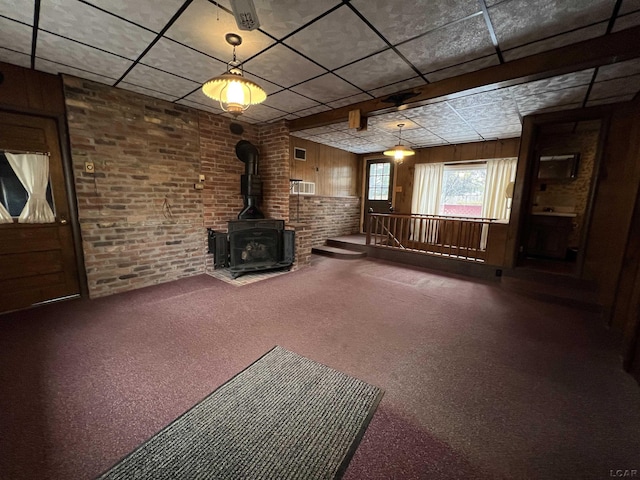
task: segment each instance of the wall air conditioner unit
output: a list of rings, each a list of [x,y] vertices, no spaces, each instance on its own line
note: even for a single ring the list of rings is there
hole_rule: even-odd
[[[315,195],[315,182],[308,182],[302,181],[300,182],[296,182],[292,183],[291,188],[291,194],[311,195]]]

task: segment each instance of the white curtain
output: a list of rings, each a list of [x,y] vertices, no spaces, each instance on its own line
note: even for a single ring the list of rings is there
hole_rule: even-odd
[[[12,223],[13,221],[12,217],[11,216],[2,203],[0,203],[0,223]]]
[[[28,193],[28,199],[26,204],[18,219],[19,223],[51,223],[55,222],[55,216],[46,199],[46,192],[49,180],[49,160],[48,156],[41,154],[16,154],[4,153],[16,175]]]
[[[507,198],[506,191],[509,183],[515,180],[517,165],[517,158],[504,158],[502,159],[491,159],[487,161],[487,170],[482,215],[483,217],[501,220],[508,220],[509,216],[509,211],[507,207]],[[488,226],[483,224],[480,247],[482,251],[486,249],[488,234]]]
[[[483,217],[504,220],[508,220],[508,215],[506,189],[510,182],[515,181],[517,162],[517,158],[506,158],[502,159],[492,159],[487,161],[487,170],[482,215]]]
[[[418,214],[437,215],[439,211],[442,181],[444,165],[443,163],[429,163],[427,164],[419,164],[415,165],[414,183],[411,214]]]
[[[414,214],[439,215],[441,191],[444,167],[444,163],[428,163],[415,165],[414,183],[411,213]],[[438,221],[434,220],[418,219],[414,219],[412,227],[412,239],[424,242],[426,241],[433,242],[437,241],[438,228]],[[415,232],[421,232],[418,236]]]

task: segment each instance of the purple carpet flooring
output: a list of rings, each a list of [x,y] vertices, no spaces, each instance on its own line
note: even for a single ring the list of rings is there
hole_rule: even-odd
[[[0,316],[0,479],[92,479],[276,344],[384,389],[386,393],[347,471],[345,479],[514,479],[609,478],[619,470],[640,470],[640,387],[622,369],[617,342],[595,314],[530,299],[501,289],[499,283],[485,283],[374,260],[346,261],[315,257],[311,267],[238,288],[206,275],[94,300],[74,300]]]

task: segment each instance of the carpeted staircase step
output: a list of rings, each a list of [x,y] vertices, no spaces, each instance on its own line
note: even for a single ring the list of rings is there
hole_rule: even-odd
[[[366,252],[361,252],[357,251],[349,250],[342,248],[325,245],[312,248],[312,253],[331,257],[335,258],[348,259],[355,259],[362,258],[366,256]]]

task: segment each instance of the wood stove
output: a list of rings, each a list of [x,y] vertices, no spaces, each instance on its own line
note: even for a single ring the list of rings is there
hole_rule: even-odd
[[[259,207],[262,194],[262,184],[258,171],[259,150],[247,140],[241,140],[236,145],[236,155],[245,165],[245,174],[241,176],[241,191],[244,201],[244,208],[238,215],[238,220],[229,220],[227,232],[218,232],[208,229],[209,253],[214,253],[214,268],[229,268],[234,279],[245,273],[280,268],[291,268],[295,258],[295,231],[285,229],[284,220],[266,219]]]
[[[218,232],[208,229],[209,253],[213,253],[215,269],[228,267],[234,279],[245,273],[292,267],[295,257],[295,231],[285,229],[284,220],[265,219],[229,220],[227,232]]]

